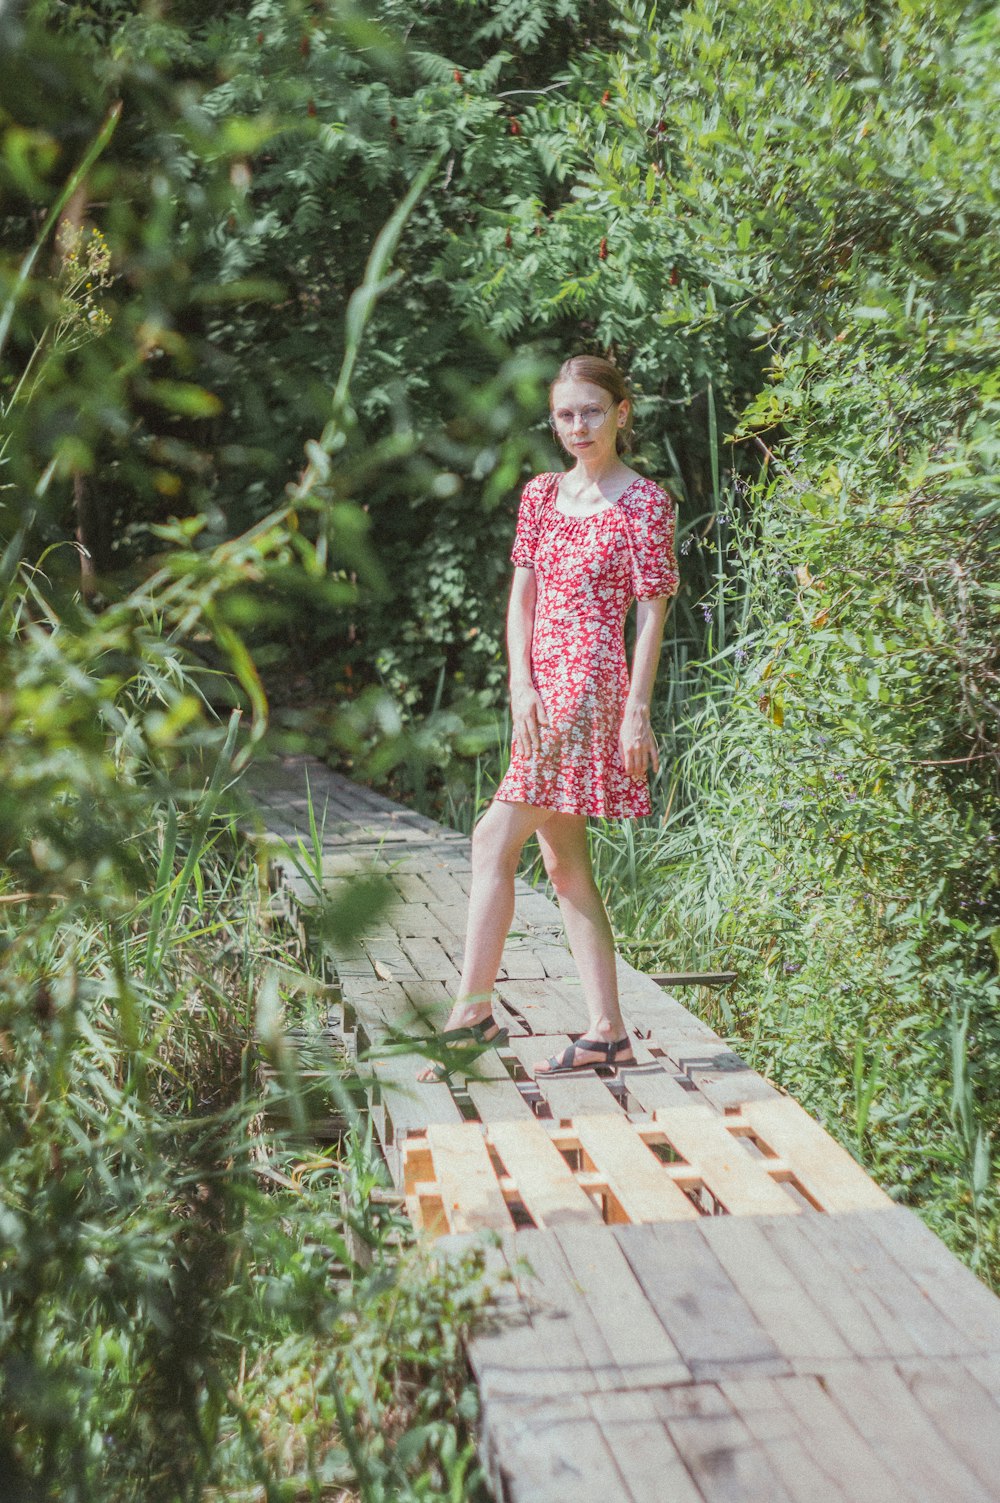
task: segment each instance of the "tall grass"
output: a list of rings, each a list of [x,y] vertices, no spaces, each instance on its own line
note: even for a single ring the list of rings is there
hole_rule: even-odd
[[[93,753],[115,771],[102,813],[128,855],[116,865],[91,844],[83,804],[94,775],[84,748],[60,794],[63,864],[50,883],[18,881],[17,852],[0,877],[0,1222],[0,1388],[5,1416],[0,1458],[5,1498],[79,1500],[315,1497],[332,1487],[362,1500],[474,1498],[480,1485],[471,1430],[476,1410],[459,1343],[483,1297],[479,1258],[440,1268],[411,1246],[408,1223],[388,1195],[388,1175],[323,1030],[331,999],[297,933],[276,919],[256,861],[236,826],[235,722],[213,729],[207,720],[168,781],[144,756],[164,681],[139,669],[109,698],[108,732]],[[333,1145],[321,1149],[310,1138],[310,1121],[333,1101],[347,1128]],[[178,656],[179,692],[198,695]],[[299,1065],[306,1057],[313,1077],[306,1088]],[[35,780],[49,776],[36,757]]]

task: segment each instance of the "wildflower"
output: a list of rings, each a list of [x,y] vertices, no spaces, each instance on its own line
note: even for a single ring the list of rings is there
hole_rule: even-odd
[[[706,604],[702,608],[703,619],[709,624],[713,619],[713,610],[711,606]]]

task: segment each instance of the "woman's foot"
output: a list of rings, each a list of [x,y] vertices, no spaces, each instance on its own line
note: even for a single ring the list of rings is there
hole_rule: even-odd
[[[492,994],[487,998],[477,997],[463,1000],[455,1004],[447,1020],[445,1028],[437,1037],[437,1041],[445,1045],[454,1046],[465,1059],[476,1045],[493,1044],[503,1032],[505,1042],[507,1035],[492,1015]],[[424,1082],[441,1080],[447,1078],[448,1072],[445,1066],[439,1064],[425,1066],[418,1074],[417,1079]]]
[[[533,1066],[534,1073],[539,1076],[568,1073],[589,1068],[614,1068],[618,1066],[636,1063],[630,1040],[627,1035],[615,1040],[582,1037],[569,1045],[566,1049]]]

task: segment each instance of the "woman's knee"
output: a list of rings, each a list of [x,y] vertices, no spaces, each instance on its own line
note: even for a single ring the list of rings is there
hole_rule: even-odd
[[[543,860],[549,880],[558,897],[565,898],[579,898],[597,890],[589,858],[586,853],[572,856],[543,851]]]

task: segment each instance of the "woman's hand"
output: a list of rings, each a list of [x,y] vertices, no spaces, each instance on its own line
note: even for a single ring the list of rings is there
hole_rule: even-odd
[[[549,723],[540,694],[530,682],[513,686],[511,690],[511,705],[513,721],[513,740],[518,753],[526,758],[541,750],[540,727]]]
[[[627,700],[619,740],[619,746],[627,774],[632,777],[644,776],[650,763],[655,773],[659,771],[659,751],[651,730],[648,706],[634,704]]]

